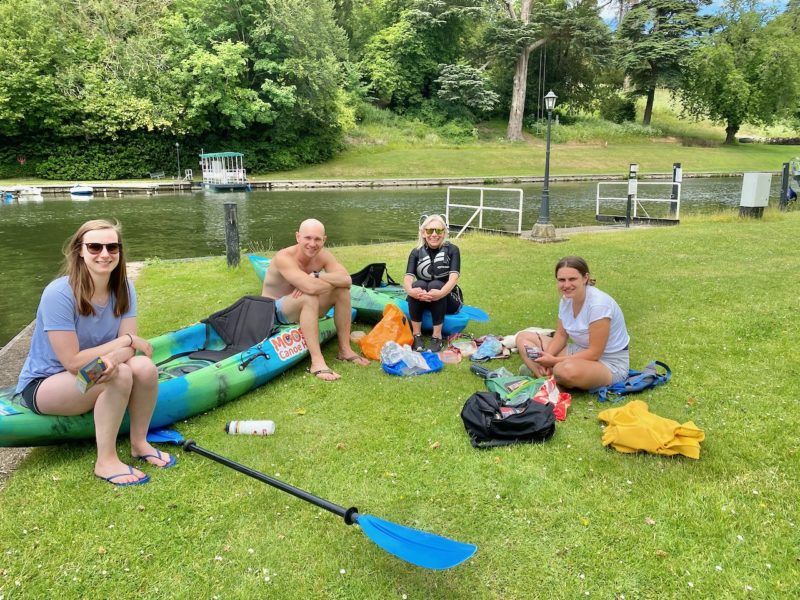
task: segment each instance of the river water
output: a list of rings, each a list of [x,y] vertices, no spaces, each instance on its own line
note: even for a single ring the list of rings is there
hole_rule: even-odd
[[[154,257],[169,259],[225,254],[224,203],[236,201],[241,244],[245,249],[255,241],[259,248],[278,248],[294,243],[294,231],[303,218],[316,217],[325,223],[330,244],[345,245],[410,240],[416,237],[415,225],[421,214],[444,213],[446,201],[445,188],[383,188],[363,190],[324,190],[236,193],[191,193],[132,196],[74,201],[67,196],[45,198],[44,202],[16,202],[0,205],[0,347],[34,318],[41,291],[60,269],[62,243],[86,220],[97,218],[117,219],[124,226],[127,261],[138,261]],[[742,184],[741,177],[686,179],[682,193],[681,216],[738,208]],[[596,182],[571,182],[550,184],[550,217],[556,227],[594,225]],[[538,218],[542,185],[523,185],[523,229],[530,229]],[[515,230],[517,216],[509,212],[494,212],[484,217],[484,227]],[[519,199],[510,192],[485,192],[485,205],[517,208]],[[478,196],[475,191],[452,191],[451,202],[476,205]],[[669,186],[641,186],[640,196],[669,197]],[[627,187],[623,183],[603,189],[603,196],[625,196]],[[624,214],[623,202],[600,205],[603,213]],[[451,223],[464,223],[470,214],[463,208],[451,212]],[[651,216],[664,216],[667,204],[645,205]],[[773,197],[777,196],[777,177],[773,177]]]

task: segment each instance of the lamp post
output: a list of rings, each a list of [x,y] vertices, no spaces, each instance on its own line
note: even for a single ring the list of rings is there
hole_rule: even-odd
[[[181,174],[180,176],[181,171],[180,164],[180,144],[176,140],[175,145],[176,149],[177,165],[177,180],[181,180]]]
[[[531,237],[540,241],[556,241],[555,226],[550,222],[549,207],[549,173],[551,134],[552,112],[556,103],[557,97],[551,89],[544,97],[544,101],[547,112],[547,123],[546,146],[545,168],[543,189],[539,217],[531,233]]]

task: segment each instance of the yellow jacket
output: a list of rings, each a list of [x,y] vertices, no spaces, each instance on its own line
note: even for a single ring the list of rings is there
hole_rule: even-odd
[[[629,453],[640,451],[671,456],[678,453],[694,459],[699,459],[700,449],[700,442],[704,440],[704,432],[691,421],[682,425],[675,421],[650,413],[646,402],[635,400],[621,407],[604,410],[598,415],[598,419],[608,423],[603,433],[602,442],[604,446],[611,446],[620,452]]]

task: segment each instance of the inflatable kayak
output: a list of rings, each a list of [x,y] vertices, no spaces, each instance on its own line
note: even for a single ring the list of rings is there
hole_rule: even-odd
[[[356,313],[356,320],[365,323],[376,323],[382,319],[384,306],[389,303],[395,304],[410,318],[406,291],[400,285],[386,285],[374,288],[354,285],[350,289],[352,306]],[[470,320],[484,322],[489,320],[488,314],[482,309],[467,305],[463,305],[457,313],[446,315],[443,326],[443,334],[446,336],[463,331],[466,327]],[[263,281],[270,259],[252,254],[248,257],[259,279]],[[424,331],[430,331],[432,327],[431,315],[427,310],[423,315],[422,327]]]
[[[246,297],[202,322],[149,340],[153,347],[153,358],[159,369],[159,391],[150,429],[161,428],[226,403],[264,384],[304,359],[309,352],[298,325],[274,325],[274,305],[272,300],[259,297]],[[14,388],[0,389],[0,447],[48,445],[78,439],[94,437],[94,423],[92,413],[69,417],[37,415],[20,403],[20,397],[14,395]],[[324,342],[334,337],[336,332],[333,317],[327,316],[319,321],[320,341]],[[128,419],[126,414],[120,433],[128,432]]]

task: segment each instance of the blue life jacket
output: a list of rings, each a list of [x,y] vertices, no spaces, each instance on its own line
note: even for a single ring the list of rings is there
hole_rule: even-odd
[[[612,397],[626,395],[631,393],[635,393],[667,383],[671,377],[671,370],[665,363],[658,361],[652,361],[647,365],[643,371],[629,369],[628,377],[624,380],[614,384],[593,389],[591,392],[597,394],[599,401],[604,402],[609,400],[614,401],[620,399]],[[664,372],[662,375],[657,372],[657,367],[663,368]]]

